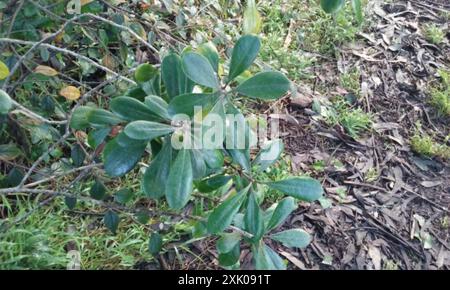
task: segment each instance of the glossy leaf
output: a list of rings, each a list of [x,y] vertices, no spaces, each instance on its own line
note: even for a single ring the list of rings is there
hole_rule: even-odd
[[[112,111],[120,117],[126,120],[130,121],[141,120],[156,121],[161,119],[153,113],[145,104],[136,99],[129,97],[115,97],[110,103],[110,107]]]
[[[111,128],[110,127],[106,127],[104,128],[100,128],[91,130],[88,135],[88,143],[90,147],[95,149],[102,143],[103,143],[106,138],[109,134],[111,130]]]
[[[152,161],[146,171],[143,177],[142,184],[142,188],[144,193],[149,197],[154,199],[158,199],[165,195],[166,189],[166,184],[169,176],[171,161],[172,163],[172,148],[170,142],[165,142],[161,150]]]
[[[258,37],[253,35],[245,35],[240,38],[235,45],[233,49],[228,78],[229,82],[233,80],[247,69],[249,68],[256,58],[258,54],[261,45],[260,41]]]
[[[345,0],[321,0],[321,2],[320,3],[322,8],[325,12],[330,14],[335,13],[341,9],[344,5],[345,4]]]
[[[107,174],[112,177],[116,177],[121,176],[125,174],[134,168],[137,163],[141,158],[145,150],[146,146],[146,142],[136,142],[136,140],[131,140],[125,136],[123,132],[118,135],[118,136],[107,143],[103,151],[104,168]],[[120,138],[121,140],[117,139]]]
[[[284,145],[282,140],[281,139],[277,139],[269,142],[263,146],[263,147],[255,158],[252,163],[253,166],[257,166],[259,172],[260,171],[264,171],[277,161],[279,158],[284,149]]]
[[[253,191],[249,196],[247,204],[247,209],[245,213],[244,218],[245,227],[246,231],[253,235],[252,239],[251,237],[252,242],[256,242],[260,240],[264,233],[264,223],[263,214],[256,199],[256,195]]]
[[[134,196],[133,191],[127,188],[122,188],[124,189],[121,189],[114,194],[114,200],[119,203],[124,204],[128,203],[133,197]]]
[[[82,130],[88,127],[89,127],[88,115],[90,111],[96,109],[88,106],[78,106],[74,111],[72,117],[70,121],[70,127],[73,129],[78,130]]]
[[[78,167],[82,165],[85,159],[85,152],[84,152],[79,144],[75,144],[71,149],[71,158],[73,162],[74,166]]]
[[[108,210],[104,217],[104,222],[106,227],[115,235],[119,224],[120,220],[119,216],[113,211],[112,210]]]
[[[232,178],[232,176],[218,175],[211,177],[195,183],[196,188],[201,192],[206,193],[211,192],[218,189],[228,183]]]
[[[161,251],[163,243],[162,236],[158,233],[154,232],[156,233],[152,233],[149,240],[149,251],[153,256],[157,255]]]
[[[193,175],[189,150],[180,150],[177,155],[174,162],[171,167],[167,182],[166,189],[166,198],[170,208],[178,210],[182,208],[186,205],[189,200],[193,187]]]
[[[0,160],[6,161],[10,161],[13,160],[18,157],[22,154],[21,150],[14,144],[0,144]]]
[[[303,230],[299,229],[292,229],[280,232],[271,235],[270,238],[272,239],[280,242],[287,247],[296,248],[305,248],[311,241],[311,237],[308,233]]]
[[[286,266],[280,256],[273,250],[265,244],[262,241],[259,245],[252,247],[252,252],[256,270],[286,270]]]
[[[230,225],[246,197],[248,191],[250,187],[248,187],[228,198],[217,207],[213,211],[208,218],[207,226],[209,233],[216,234],[223,231]]]
[[[291,178],[279,181],[271,182],[267,183],[268,186],[293,197],[301,200],[310,202],[318,200],[323,194],[323,189],[320,183],[316,180],[312,178],[308,177],[297,177],[295,178]]]
[[[162,78],[166,88],[167,93],[170,99],[174,98],[176,96],[184,94],[191,93],[194,86],[194,83],[188,78],[183,70],[182,65],[181,59],[178,55],[174,54],[170,54],[164,58],[162,62],[161,67]]]
[[[91,197],[97,200],[101,200],[105,197],[106,193],[106,188],[102,182],[98,180],[97,179],[91,187],[90,192]]]
[[[219,83],[216,76],[213,68],[207,58],[200,54],[192,52],[188,52],[183,55],[182,60],[182,64],[183,70],[189,79],[196,83],[210,88],[217,89],[219,88]]]
[[[170,120],[170,117],[168,113],[168,106],[169,106],[166,101],[161,98],[157,96],[150,95],[145,98],[145,103],[148,108],[156,115],[161,118],[166,120]]]
[[[231,232],[233,233],[224,233],[220,239],[218,240],[216,244],[218,253],[227,253],[233,250],[234,247],[239,243],[242,238],[240,234],[235,232]]]
[[[93,126],[111,126],[116,125],[124,121],[120,118],[114,114],[106,110],[102,109],[93,109],[87,112],[87,119],[89,123]]]
[[[149,140],[172,133],[176,129],[169,125],[148,121],[135,121],[130,123],[125,127],[124,131],[126,135],[130,138],[137,140]]]
[[[157,69],[150,64],[146,63],[145,63],[138,66],[135,72],[135,80],[139,83],[141,83],[149,81],[158,73]]]
[[[232,249],[232,250],[226,253],[220,253],[219,256],[218,261],[219,259],[219,264],[226,267],[231,266],[235,264],[239,261],[240,253],[240,245],[238,242]]]
[[[199,94],[193,93],[191,94],[187,94],[178,96],[172,99],[169,105],[168,110],[169,115],[173,116],[177,114],[185,114],[192,117],[195,112],[194,107],[198,107],[202,111],[207,111],[211,109],[216,102],[218,95],[216,94]]]
[[[207,58],[216,73],[218,72],[219,62],[219,54],[215,45],[211,42],[208,42],[203,44],[198,47],[197,52]]]
[[[267,231],[269,231],[280,226],[291,213],[298,207],[296,202],[294,198],[290,197],[285,198],[279,202],[272,214],[267,226]]]
[[[289,90],[290,86],[290,81],[282,74],[278,72],[272,71],[268,71],[266,72],[261,72],[250,78],[245,81],[236,88],[236,91],[241,94],[249,97],[256,98],[264,100],[272,100],[277,99],[285,94]]]
[[[10,96],[4,91],[0,89],[0,115],[6,114],[11,110],[12,106],[12,102]]]

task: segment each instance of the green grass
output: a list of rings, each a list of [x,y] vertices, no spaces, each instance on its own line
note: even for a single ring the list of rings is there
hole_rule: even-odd
[[[354,69],[346,73],[340,75],[340,85],[349,92],[350,92],[354,94],[358,97],[360,94],[361,89],[360,82],[361,74],[359,69],[355,68]]]
[[[425,24],[423,31],[426,39],[433,44],[440,44],[444,41],[445,37],[445,34],[442,28],[441,28],[435,24],[427,24],[426,26]]]
[[[414,136],[410,140],[411,149],[416,153],[423,156],[430,157],[439,157],[445,159],[450,159],[450,147],[444,144],[440,144],[433,140],[431,136],[424,134],[419,134],[417,131]]]
[[[150,261],[152,257],[147,249],[149,231],[143,226],[122,215],[117,235],[113,236],[103,225],[102,209],[97,209],[91,205],[84,208],[79,204],[75,210],[83,210],[90,213],[98,211],[98,215],[70,213],[61,200],[56,200],[53,204],[35,212],[26,220],[16,225],[4,232],[0,233],[0,269],[65,269],[70,260],[67,254],[68,244],[73,245],[81,254],[81,269],[124,269],[133,267],[138,261]],[[34,203],[30,200],[25,200],[18,205],[20,211],[11,217],[18,216],[31,209]]]
[[[355,108],[350,106],[350,104],[341,97],[338,97],[331,106],[324,107],[322,111],[322,116],[325,122],[330,126],[334,126],[338,124],[342,126],[349,135],[354,138],[359,138],[364,132],[368,131],[372,128],[373,118],[371,114],[365,112],[360,108]]]
[[[437,111],[440,116],[450,116],[450,72],[443,70],[439,70],[438,73],[440,77],[441,84],[433,86],[429,89],[430,97],[430,103]]]

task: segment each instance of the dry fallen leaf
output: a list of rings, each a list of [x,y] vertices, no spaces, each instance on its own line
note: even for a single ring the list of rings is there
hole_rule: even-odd
[[[376,247],[370,245],[368,250],[368,254],[372,260],[374,267],[375,270],[380,270],[381,268],[381,254],[380,250]]]
[[[60,90],[59,94],[69,100],[76,100],[81,97],[81,93],[79,89],[73,86],[67,86]]]
[[[58,72],[54,69],[48,66],[40,65],[39,65],[35,68],[34,72],[37,73],[47,76],[54,76],[58,75]]]

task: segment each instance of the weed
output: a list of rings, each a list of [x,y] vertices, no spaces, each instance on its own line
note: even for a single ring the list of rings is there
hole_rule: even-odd
[[[444,144],[440,144],[435,142],[431,136],[427,135],[420,135],[417,131],[410,141],[411,147],[413,151],[421,155],[428,157],[439,157],[445,159],[450,158],[450,147]]]
[[[430,42],[434,44],[439,44],[443,42],[445,37],[445,33],[444,32],[441,28],[434,24],[426,24],[424,28],[424,34],[426,39]]]
[[[441,84],[433,86],[429,89],[430,93],[430,103],[437,111],[440,116],[450,116],[450,72],[443,70],[438,70],[438,74],[441,80]]]
[[[360,93],[360,80],[361,74],[359,70],[360,69],[355,68],[354,69],[348,72],[341,75],[340,78],[340,84],[343,88],[359,97]]]

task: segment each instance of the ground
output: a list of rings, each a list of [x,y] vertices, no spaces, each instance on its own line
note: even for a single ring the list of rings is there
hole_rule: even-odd
[[[301,226],[314,236],[311,245],[300,251],[273,244],[292,269],[450,269],[450,108],[449,88],[450,72],[450,7],[446,1],[366,1],[364,22],[360,28],[354,23],[350,5],[334,19],[321,12],[316,1],[260,1],[259,8],[263,19],[260,67],[268,66],[282,71],[297,85],[293,92],[274,103],[265,104],[255,103],[246,104],[250,112],[270,114],[272,118],[279,118],[286,150],[276,169],[264,174],[276,178],[291,173],[298,175],[310,175],[320,180],[325,188],[325,198],[319,203],[302,203],[283,227]],[[210,239],[189,240],[190,224],[177,217],[171,219],[169,224],[175,224],[165,238],[168,242],[167,251],[155,258],[147,250],[148,230],[168,221],[160,221],[156,212],[144,226],[130,218],[121,222],[117,236],[112,236],[103,226],[101,208],[86,205],[75,210],[67,210],[62,200],[51,200],[47,205],[33,212],[23,223],[16,225],[1,238],[0,251],[12,253],[0,267],[65,267],[68,250],[77,249],[82,253],[80,265],[84,268],[194,269],[219,269],[214,241]],[[193,5],[182,26],[177,9],[164,11],[157,28],[159,39],[172,46],[200,42],[212,38],[222,43],[230,43],[240,32],[240,6],[233,2],[227,9],[217,9],[217,5]],[[16,217],[26,213],[42,200],[28,198],[17,206]],[[137,176],[141,173],[137,171],[115,183],[138,188]],[[241,254],[242,268],[251,268],[249,249],[244,249]],[[127,13],[134,9],[138,19],[142,8],[111,6],[113,11]],[[138,57],[157,64],[159,58],[146,50]],[[280,197],[267,190],[267,198],[276,201]],[[145,200],[137,200],[151,210],[154,204]],[[0,217],[5,218],[7,214],[0,212]]]

